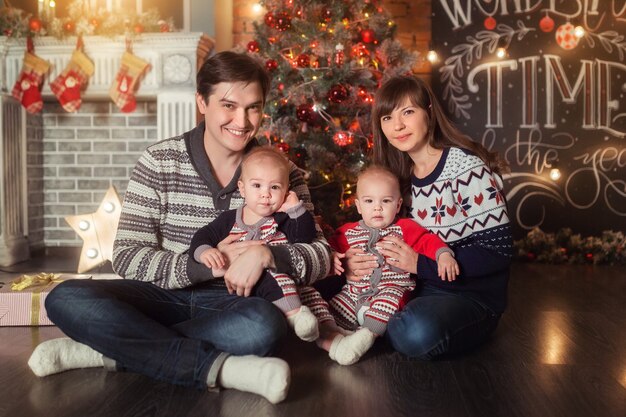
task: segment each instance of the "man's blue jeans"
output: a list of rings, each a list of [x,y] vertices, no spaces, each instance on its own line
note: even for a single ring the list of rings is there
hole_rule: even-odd
[[[425,285],[416,297],[390,319],[387,329],[387,336],[394,348],[398,351],[408,356],[428,360],[469,350],[483,343],[497,326],[500,316],[479,302],[468,297],[444,291]]]
[[[94,349],[115,362],[115,369],[139,373],[165,382],[202,389],[216,386],[219,369],[228,355],[267,355],[287,331],[287,325],[282,313],[268,301],[255,297],[241,297],[229,294],[224,286],[208,283],[188,289],[166,290],[149,283],[131,280],[71,280],[59,284],[46,299],[46,310],[51,320],[69,337]]]

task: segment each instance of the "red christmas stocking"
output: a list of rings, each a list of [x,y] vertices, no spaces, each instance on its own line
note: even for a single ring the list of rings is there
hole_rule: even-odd
[[[136,104],[136,100],[134,94],[138,81],[149,66],[149,63],[134,55],[126,51],[122,57],[120,69],[110,88],[109,93],[114,103],[120,108],[122,112],[131,112],[135,110]]]
[[[12,91],[12,96],[22,104],[29,113],[37,113],[42,109],[43,105],[40,88],[44,74],[49,70],[49,63],[46,61],[29,52],[25,52],[23,66]]]
[[[70,61],[63,71],[50,85],[52,91],[58,99],[63,108],[68,112],[74,112],[78,110],[82,104],[81,91],[84,86],[94,71],[94,65],[84,53],[79,50],[75,50],[72,55]]]

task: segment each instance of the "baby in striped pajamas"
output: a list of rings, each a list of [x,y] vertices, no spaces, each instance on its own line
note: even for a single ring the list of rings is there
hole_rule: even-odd
[[[341,274],[344,270],[341,263],[344,253],[351,248],[358,248],[369,254],[377,255],[379,267],[357,281],[348,280],[341,291],[330,300],[330,311],[336,322],[341,328],[355,332],[351,334],[330,334],[325,341],[318,341],[318,345],[328,350],[331,358],[342,364],[353,364],[374,344],[375,338],[384,334],[389,320],[395,312],[401,309],[407,298],[415,288],[415,283],[409,273],[392,265],[395,259],[385,259],[382,253],[386,236],[395,236],[401,238],[418,254],[426,256],[437,261],[440,279],[451,281],[458,275],[459,269],[452,250],[439,238],[410,219],[396,219],[402,204],[399,181],[395,175],[384,167],[373,166],[364,170],[359,176],[357,183],[357,196],[355,203],[362,220],[344,225],[337,230],[333,245],[336,252],[334,259],[334,273]],[[332,327],[332,323],[321,322],[322,329]]]
[[[219,243],[229,236],[238,235],[237,241],[259,240],[271,245],[279,245],[289,243],[311,243],[316,237],[315,221],[311,213],[306,210],[293,191],[289,191],[289,179],[290,165],[285,156],[274,148],[259,146],[246,154],[241,165],[241,175],[238,182],[239,192],[245,201],[244,205],[236,209],[224,211],[212,222],[198,230],[192,238],[189,253],[197,263],[202,263],[212,269],[213,277],[223,277],[228,267],[226,257],[219,249]],[[297,288],[295,282],[289,275],[267,269],[254,288],[252,294],[270,301],[284,312],[289,324],[300,338],[306,341],[315,341],[319,334],[317,317],[300,300],[306,300],[309,296],[320,297],[312,287]]]

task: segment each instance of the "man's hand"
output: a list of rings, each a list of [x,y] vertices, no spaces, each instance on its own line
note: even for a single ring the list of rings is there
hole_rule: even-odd
[[[232,264],[236,258],[249,249],[255,246],[263,245],[265,242],[258,240],[251,240],[247,241],[237,242],[237,240],[241,238],[243,234],[234,234],[228,236],[219,243],[217,247],[222,254],[227,258],[227,264]]]
[[[275,267],[272,254],[268,247],[263,245],[248,246],[247,250],[241,252],[231,263],[224,277],[227,288],[230,294],[236,293],[237,295],[248,297],[263,273],[264,269]],[[244,244],[250,242],[240,242]]]

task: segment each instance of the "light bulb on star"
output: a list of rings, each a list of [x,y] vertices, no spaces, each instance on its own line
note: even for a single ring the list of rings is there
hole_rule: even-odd
[[[66,222],[72,227],[83,241],[83,245],[77,270],[78,273],[82,273],[98,266],[112,259],[113,244],[121,212],[121,203],[118,195],[114,187],[110,187],[96,212],[87,214],[69,216],[65,217]]]

